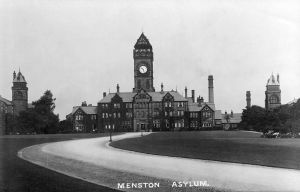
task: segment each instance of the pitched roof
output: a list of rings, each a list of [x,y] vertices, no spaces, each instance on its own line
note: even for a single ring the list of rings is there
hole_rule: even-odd
[[[221,110],[215,110],[215,119],[222,119],[222,117]]]
[[[136,49],[152,49],[152,46],[147,38],[144,34],[143,32],[138,39],[134,47]]]
[[[168,93],[169,93],[174,97],[174,101],[187,101],[187,99],[185,98],[177,92],[175,91],[165,91],[161,92],[147,92],[151,97],[153,102],[158,102],[162,101],[163,97]],[[101,103],[110,103],[112,98],[117,94],[122,98],[123,102],[131,102],[133,101],[133,97],[138,93],[130,92],[120,92],[118,93],[110,93],[105,97],[98,102]]]
[[[291,105],[292,105],[296,103],[297,103],[300,98],[296,98],[298,99],[294,98],[294,99],[286,104]]]
[[[97,106],[75,106],[75,108],[74,106],[71,114],[73,115],[79,108],[85,112],[83,113],[90,114],[97,114]]]
[[[20,71],[19,71],[15,78],[14,77],[13,82],[25,82],[26,83],[25,77],[24,77]]]
[[[4,98],[0,95],[0,101],[6,104],[7,105],[12,105],[11,101],[8,100]]]
[[[209,106],[212,110],[215,110],[215,107],[213,103],[208,103],[204,102],[199,105],[198,103],[189,103],[188,106],[189,111],[194,112],[201,111],[205,106]]]
[[[227,115],[228,115],[230,119],[229,118],[229,123],[240,123],[242,119],[242,113],[233,113],[233,115],[232,117],[230,113],[228,114],[222,114],[222,123],[227,123],[226,116]]]
[[[188,111],[195,112],[196,112],[200,111],[203,107],[204,106],[199,106],[198,103],[189,103],[188,107]]]

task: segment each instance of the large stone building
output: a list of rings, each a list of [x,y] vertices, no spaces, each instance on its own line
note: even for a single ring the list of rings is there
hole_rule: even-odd
[[[159,91],[155,91],[153,80],[153,51],[152,46],[146,36],[142,33],[135,44],[133,52],[134,87],[132,92],[120,92],[119,84],[116,87],[116,92],[107,94],[104,91],[103,97],[98,103],[98,128],[101,132],[112,129],[115,131],[138,131],[145,130],[162,131],[185,130],[196,130],[204,128],[212,128],[217,124],[221,126],[221,117],[216,122],[215,113],[213,85],[213,77],[211,74],[208,79],[209,95],[209,101],[205,103],[203,97],[199,97],[195,101],[195,92],[193,89],[191,97],[187,97],[187,88],[185,88],[185,97],[174,90],[165,91],[162,83]]]
[[[277,74],[277,78],[272,74],[268,80],[267,82],[265,94],[265,109],[267,110],[271,110],[280,106],[281,104],[281,92],[280,87],[279,74]]]
[[[25,79],[25,78],[20,71],[16,74],[14,70],[13,75],[12,98],[12,100],[10,101],[0,96],[0,135],[5,133],[7,121],[7,114],[11,114],[15,116],[18,116],[20,112],[26,110],[28,107],[28,90],[27,83]]]
[[[74,106],[72,111],[71,113],[67,115],[67,119],[69,119],[72,123],[74,132],[94,132],[98,131],[97,128],[97,106],[92,106],[90,103],[88,106],[85,100],[84,102],[82,102],[81,106]]]
[[[208,76],[208,88],[209,98],[207,103],[200,96],[195,99],[195,91],[191,89],[191,97],[188,96],[186,87],[184,96],[174,90],[165,91],[162,83],[159,91],[155,91],[153,80],[153,64],[153,51],[152,46],[146,36],[142,33],[134,46],[133,53],[134,86],[132,91],[124,92],[120,92],[119,84],[116,85],[116,91],[109,93],[103,92],[103,98],[98,102],[97,107],[85,105],[74,107],[72,113],[66,117],[72,120],[74,131],[85,132],[97,131],[104,132],[113,130],[114,131],[163,131],[186,130],[190,130],[209,129],[217,127],[222,127],[222,121],[221,112],[215,109],[214,98],[213,75]]]

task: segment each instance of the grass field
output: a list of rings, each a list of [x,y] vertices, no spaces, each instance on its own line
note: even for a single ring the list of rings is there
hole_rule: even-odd
[[[17,152],[21,149],[25,147],[37,144],[51,142],[82,138],[102,137],[108,134],[58,134],[56,135],[16,135],[0,136],[0,191],[7,192],[56,192],[80,192],[84,191],[95,192],[102,192],[117,191],[112,189],[88,183],[79,179],[72,178],[55,172],[28,162],[17,157]]]
[[[199,132],[166,132],[154,133],[150,135],[137,138],[123,140],[110,143],[113,147],[140,152],[152,154],[200,159],[249,164],[296,169],[300,169],[300,139],[273,139],[261,138],[259,133],[236,131],[203,131]]]

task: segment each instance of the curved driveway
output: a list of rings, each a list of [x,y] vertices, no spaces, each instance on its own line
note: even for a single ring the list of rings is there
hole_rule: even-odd
[[[210,186],[223,189],[250,191],[300,191],[300,171],[280,168],[274,168],[261,166],[232,163],[193,159],[173,157],[146,154],[123,150],[114,148],[109,146],[107,137],[99,138],[75,140],[47,144],[42,146],[42,151],[45,153],[94,164],[110,169],[142,175],[156,178],[167,179],[173,181],[202,181],[206,180]],[[112,137],[115,141],[126,138],[136,137],[140,136],[140,133],[126,133],[126,134]]]

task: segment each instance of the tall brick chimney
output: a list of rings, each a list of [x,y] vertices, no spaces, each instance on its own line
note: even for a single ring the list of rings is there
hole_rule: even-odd
[[[119,93],[119,88],[120,90],[119,84],[117,84],[117,93]]]
[[[209,101],[207,102],[211,103],[214,103],[214,92],[213,87],[214,89],[213,84],[213,75],[209,75],[208,78],[208,87],[209,91],[208,95]]]
[[[187,98],[187,87],[185,87],[185,98]]]
[[[192,98],[193,104],[195,101],[195,90],[191,90]]]
[[[247,109],[248,108],[252,107],[251,106],[251,95],[250,91],[247,91],[246,94]]]

